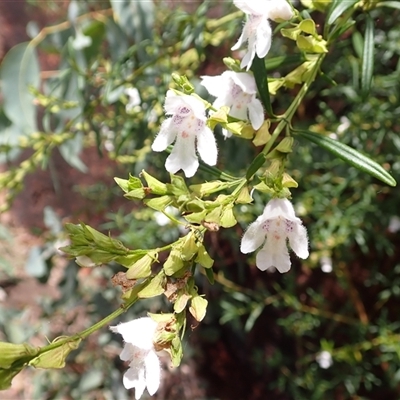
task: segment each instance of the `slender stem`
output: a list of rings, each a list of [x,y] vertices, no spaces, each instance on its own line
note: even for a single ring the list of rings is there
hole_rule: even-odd
[[[300,90],[291,104],[284,114],[282,115],[281,120],[277,127],[275,128],[274,132],[262,151],[266,155],[267,155],[275,142],[277,138],[280,134],[290,122],[297,109],[301,103],[307,93],[319,70],[321,64],[326,54],[321,54],[318,58],[313,68],[312,72],[308,78],[304,83]]]
[[[84,339],[97,330],[98,330],[109,324],[115,318],[122,314],[134,304],[138,299],[137,295],[132,298],[119,308],[103,319],[90,327],[72,336],[62,339],[56,341],[46,346],[40,348],[38,355],[42,354],[46,352],[62,346],[67,343],[76,341]]]

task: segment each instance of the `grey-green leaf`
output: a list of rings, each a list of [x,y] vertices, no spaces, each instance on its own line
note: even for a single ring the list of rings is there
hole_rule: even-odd
[[[361,88],[364,96],[369,93],[371,86],[373,73],[374,59],[374,22],[370,15],[367,15],[366,20],[366,28],[365,32],[364,41],[362,61],[361,84]]]
[[[300,136],[316,144],[356,168],[380,180],[390,186],[395,187],[397,183],[395,180],[384,168],[368,157],[362,154],[356,150],[338,141],[322,135],[307,131],[296,131]]]
[[[4,111],[6,115],[13,124],[19,128],[21,134],[31,133],[37,129],[36,118],[36,108],[34,104],[34,96],[30,93],[29,88],[31,86],[38,89],[40,82],[40,71],[36,48],[27,42],[19,44],[11,49],[6,55],[1,66],[0,75],[4,100]]]

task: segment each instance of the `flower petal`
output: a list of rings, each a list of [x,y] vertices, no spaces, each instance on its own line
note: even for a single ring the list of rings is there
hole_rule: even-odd
[[[248,103],[249,118],[253,129],[258,130],[262,125],[264,121],[264,111],[261,103],[258,99],[254,98],[250,103]]]
[[[185,104],[190,108],[196,118],[202,121],[206,121],[206,111],[204,103],[200,100],[194,96],[184,95],[185,96],[181,96],[184,100]]]
[[[250,224],[248,228],[244,234],[242,238],[240,247],[240,251],[245,254],[252,252],[259,248],[263,243],[265,239],[265,234],[261,226],[263,221],[261,217],[259,217],[251,224]]]
[[[160,131],[156,137],[151,147],[153,151],[160,152],[166,149],[168,145],[172,144],[176,137],[176,130],[174,129],[173,122],[172,118],[168,118],[162,123]]]
[[[148,317],[145,317],[137,319],[124,323],[114,326],[109,327],[113,332],[121,334],[123,338],[126,343],[130,343],[142,350],[148,350],[153,349],[153,337],[156,330],[158,324],[152,319]]]
[[[127,361],[131,360],[133,354],[135,350],[134,346],[130,343],[125,343],[125,344],[121,353],[120,354],[120,359],[123,361]]]
[[[259,58],[264,58],[270,50],[272,41],[272,30],[268,20],[266,19],[261,22],[258,25],[256,33],[256,38],[255,45],[256,53]]]
[[[277,268],[279,272],[283,273],[289,271],[291,265],[290,258],[286,244],[286,239],[284,238],[277,240],[270,235],[268,235],[265,245],[258,253],[256,257],[256,264],[259,269],[263,271],[273,266],[273,267]]]
[[[128,369],[125,373],[123,377],[123,384],[126,389],[130,389],[135,388],[135,398],[138,399],[141,397],[146,387],[146,383],[144,374],[145,370],[144,369],[144,365],[137,365],[135,364]]]
[[[186,177],[192,177],[198,169],[199,164],[198,159],[195,153],[195,135],[191,134],[184,138],[180,135],[177,136],[177,139],[173,149],[166,161],[165,167],[169,172],[174,174],[181,169],[184,171]]]
[[[201,80],[201,85],[205,87],[210,94],[215,97],[220,97],[223,93],[227,91],[228,86],[227,81],[224,77],[225,72],[224,74],[217,76],[201,76],[202,82]]]
[[[214,135],[210,129],[206,125],[202,130],[198,132],[197,137],[197,150],[202,160],[207,164],[212,166],[216,165],[217,161],[218,150],[217,147]]]
[[[262,216],[264,220],[269,219],[274,219],[278,217],[282,217],[291,221],[301,224],[301,220],[295,216],[295,212],[292,203],[287,199],[274,198],[270,200],[267,204],[263,212]]]
[[[256,94],[257,92],[257,88],[254,76],[248,73],[244,72],[240,73],[236,73],[232,71],[227,71],[222,75],[230,73],[228,74],[229,78],[233,80],[233,82],[241,88],[243,92],[247,93],[248,94]]]
[[[267,4],[269,0],[268,1],[264,0],[234,0],[234,2],[235,6],[247,14],[260,15],[262,15],[266,13],[267,9],[266,2]]]
[[[307,259],[309,255],[308,244],[308,240],[307,231],[305,227],[301,224],[295,224],[292,232],[288,232],[288,237],[290,246],[297,256],[303,259]]]
[[[161,372],[160,363],[158,357],[154,351],[150,351],[144,360],[145,364],[146,372],[146,383],[148,392],[151,396],[155,394],[159,387],[161,378]]]
[[[270,5],[268,8],[267,15],[269,19],[271,19],[275,21],[280,19],[283,20],[289,20],[294,16],[293,11],[292,9],[286,0],[269,0]]]

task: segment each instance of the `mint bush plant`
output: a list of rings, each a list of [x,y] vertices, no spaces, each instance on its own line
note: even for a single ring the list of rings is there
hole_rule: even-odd
[[[245,255],[257,251],[255,264],[262,271],[275,268],[282,273],[291,273],[291,257],[307,258],[319,249],[311,240],[291,201],[295,203],[298,180],[304,180],[300,166],[294,165],[290,160],[312,144],[391,187],[397,186],[387,162],[382,165],[342,141],[338,134],[330,134],[315,121],[306,126],[296,118],[314,85],[336,86],[324,61],[345,36],[352,35],[360,42],[360,65],[356,65],[360,93],[366,100],[373,89],[375,43],[374,20],[378,9],[399,9],[397,2],[358,1],[305,1],[295,5],[285,0],[232,1],[237,9],[217,20],[208,19],[205,5],[181,22],[177,17],[170,26],[160,13],[151,23],[137,18],[154,5],[127,1],[111,3],[111,9],[81,13],[78,2],[71,2],[68,38],[63,45],[64,63],[55,79],[39,85],[36,46],[60,39],[62,27],[46,27],[29,42],[11,50],[1,68],[4,123],[10,139],[18,132],[21,136],[18,145],[6,140],[3,144],[8,156],[22,148],[31,147],[36,151],[17,168],[3,173],[0,179],[11,200],[21,187],[25,175],[45,162],[54,146],[75,168],[86,169],[79,155],[86,136],[102,148],[108,140],[110,155],[121,162],[138,161],[147,157],[146,167],[137,174],[114,178],[126,199],[163,215],[182,229],[177,240],[159,247],[143,248],[139,242],[132,249],[118,239],[98,231],[83,222],[64,225],[70,242],[61,250],[82,267],[100,268],[113,262],[125,269],[113,280],[122,291],[120,307],[103,319],[75,335],[57,338],[43,347],[0,342],[0,389],[7,389],[16,375],[27,366],[50,369],[64,367],[67,356],[97,330],[109,327],[115,319],[142,300],[164,295],[169,304],[169,312],[150,313],[145,317],[111,326],[112,331],[121,334],[125,342],[120,358],[130,364],[122,380],[126,389],[135,388],[136,399],[140,398],[146,387],[150,395],[155,394],[160,384],[160,366],[156,351],[167,350],[174,366],[179,366],[183,356],[182,341],[192,320],[203,321],[211,304],[195,281],[200,270],[212,285],[215,281],[214,258],[208,248],[208,235],[228,229],[235,231],[237,246]],[[228,39],[234,53],[225,54],[222,60],[227,69],[219,75],[196,76],[188,67],[200,64],[205,58],[202,46],[221,46]],[[229,158],[230,141],[252,150],[252,156],[245,168],[225,169],[220,157]],[[322,365],[321,355],[339,359],[347,356],[326,343],[314,358]],[[105,29],[109,42],[111,59],[97,57],[101,45],[97,38]],[[11,96],[12,69],[16,66],[24,85],[17,95]],[[229,24],[236,21],[244,23],[238,40],[229,32]],[[246,220],[240,215],[256,203],[261,210],[253,212],[260,217]],[[37,127],[37,104],[44,109],[43,133]],[[166,174],[158,158],[152,165],[154,152],[168,153],[165,163]],[[137,42],[130,47],[121,29],[136,34]],[[274,41],[278,41],[285,54],[270,56]],[[358,19],[365,21],[363,35],[354,28]],[[245,228],[243,236],[237,233],[238,219]],[[18,106],[25,110],[24,122],[17,114]],[[179,31],[176,44],[171,37],[175,30]],[[257,294],[251,294],[251,301],[259,302]],[[199,25],[204,39],[199,43]],[[162,76],[172,71],[170,81]],[[153,30],[159,29],[163,32],[157,37]],[[126,138],[135,134],[131,144]],[[207,97],[201,86],[214,98]]]

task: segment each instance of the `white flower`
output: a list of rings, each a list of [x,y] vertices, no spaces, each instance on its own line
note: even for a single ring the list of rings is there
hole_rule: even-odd
[[[264,112],[260,101],[256,98],[257,88],[254,76],[248,73],[238,73],[231,71],[226,71],[219,76],[201,76],[202,80],[201,84],[206,88],[211,95],[217,97],[213,105],[216,109],[225,106],[230,107],[229,115],[240,120],[250,120],[252,126],[256,131],[260,128],[264,121]]]
[[[249,70],[256,53],[259,58],[264,58],[270,50],[272,39],[272,30],[268,20],[290,20],[293,16],[293,12],[286,0],[234,0],[234,4],[245,13],[248,14],[248,18],[244,25],[242,33],[237,43],[232,48],[232,50],[237,50],[247,41],[248,49],[241,63],[242,68],[247,66],[247,70]]]
[[[125,342],[124,347],[120,355],[121,360],[130,362],[128,371],[123,375],[123,384],[126,389],[135,388],[135,400],[140,399],[146,387],[150,395],[154,395],[158,389],[160,384],[161,369],[159,360],[154,348],[153,340],[157,326],[157,322],[148,317],[144,317],[114,326],[110,327],[111,331],[121,334]]]
[[[124,91],[124,92],[128,97],[128,102],[125,107],[127,112],[131,111],[134,107],[139,106],[141,103],[141,98],[139,92],[136,88],[126,88]]]
[[[327,369],[332,366],[333,362],[332,357],[330,352],[324,350],[325,351],[320,352],[316,357],[316,360],[320,367],[324,369]]]
[[[277,268],[281,273],[286,272],[290,269],[291,264],[286,241],[288,238],[291,249],[302,259],[309,257],[307,232],[300,219],[296,217],[293,206],[289,200],[285,199],[272,199],[267,204],[262,214],[249,226],[242,239],[240,249],[242,253],[250,253],[263,246],[256,256],[256,264],[259,269],[263,271],[273,266]]]
[[[167,93],[164,107],[167,115],[172,115],[162,123],[160,131],[152,145],[152,149],[159,152],[164,150],[175,141],[174,147],[165,164],[166,169],[171,173],[175,173],[179,170],[182,169],[187,177],[192,177],[198,169],[199,163],[196,154],[196,147],[199,154],[203,161],[209,165],[215,165],[217,161],[217,148],[214,136],[211,130],[206,124],[205,106],[202,101],[192,96],[186,95],[177,95],[171,89]]]
[[[328,273],[332,272],[333,268],[332,264],[332,260],[331,258],[327,256],[323,256],[320,261],[321,263],[321,268],[322,272],[327,273]]]

